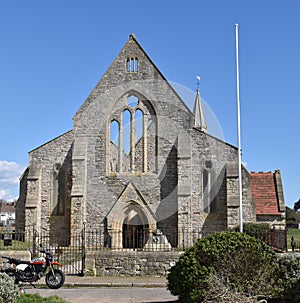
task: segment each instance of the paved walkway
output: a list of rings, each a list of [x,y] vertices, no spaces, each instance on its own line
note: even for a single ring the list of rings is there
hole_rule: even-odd
[[[47,288],[43,279],[39,281],[39,284],[35,284],[36,288],[32,288],[31,286],[24,286],[26,293],[37,293],[44,297],[55,295],[64,298],[67,302],[74,303],[80,303],[84,302],[95,303],[113,303],[117,302],[124,303],[173,303],[177,302],[177,297],[173,296],[167,289],[166,278],[162,277],[88,277],[66,276],[65,285],[61,288],[56,290]]]
[[[146,276],[140,277],[110,277],[112,276],[104,277],[88,277],[70,276],[66,276],[64,287],[152,287],[150,288],[158,287],[165,288],[167,284],[167,281],[165,277],[144,277]]]

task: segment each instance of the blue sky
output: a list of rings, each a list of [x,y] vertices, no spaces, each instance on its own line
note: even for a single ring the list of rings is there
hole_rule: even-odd
[[[138,41],[167,79],[195,91],[196,74],[201,76],[201,95],[216,116],[222,129],[226,141],[237,146],[236,115],[235,50],[235,23],[239,22],[240,80],[241,118],[243,160],[249,171],[268,171],[281,170],[286,204],[291,206],[300,198],[299,181],[299,120],[300,94],[299,90],[300,50],[300,0],[203,0],[171,1],[117,0],[113,1],[87,0],[12,0],[8,1],[0,0],[0,100],[1,104],[0,197],[8,200],[18,196],[18,180],[28,162],[28,152],[72,128],[72,117],[122,48],[131,33],[135,33]]]

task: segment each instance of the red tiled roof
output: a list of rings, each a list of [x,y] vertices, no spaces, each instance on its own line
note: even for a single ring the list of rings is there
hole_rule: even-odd
[[[279,203],[278,198],[275,178],[274,173],[270,172],[258,172],[260,173],[251,172],[252,188],[252,196],[256,205],[256,215],[280,215],[279,208]]]

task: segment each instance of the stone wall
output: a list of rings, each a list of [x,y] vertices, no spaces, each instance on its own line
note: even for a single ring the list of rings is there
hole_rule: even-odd
[[[227,171],[226,175],[227,179],[227,214],[228,228],[233,228],[240,225],[239,200],[238,167],[238,163],[233,163],[227,166]],[[249,222],[256,223],[256,211],[255,204],[252,198],[251,189],[251,179],[250,175],[246,169],[242,165],[242,196],[243,218],[243,222]]]
[[[21,181],[20,196],[17,202],[16,208],[17,212],[16,214],[17,218],[16,220],[18,229],[23,229],[29,226],[34,226],[38,230],[45,230],[54,232],[62,230],[68,230],[70,225],[70,195],[72,183],[71,158],[73,135],[72,130],[33,150],[29,154],[29,166],[23,175]],[[64,171],[64,184],[60,184],[63,194],[64,212],[58,215],[54,213],[52,197],[53,179],[53,172],[55,167],[59,167],[60,171]]]
[[[114,252],[102,252],[92,253],[87,255],[85,275],[110,276],[166,276],[171,267],[177,262],[181,253],[179,252],[138,252],[134,251]]]
[[[23,174],[20,180],[20,195],[17,201],[16,206],[16,211],[15,226],[15,230],[17,231],[21,230],[25,230],[25,207],[27,188],[27,178],[29,169],[27,168]]]

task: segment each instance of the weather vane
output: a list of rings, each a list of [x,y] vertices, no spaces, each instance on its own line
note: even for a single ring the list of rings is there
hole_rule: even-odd
[[[197,81],[196,86],[197,84],[197,92],[199,92],[200,82],[200,77],[198,74],[196,77]]]

